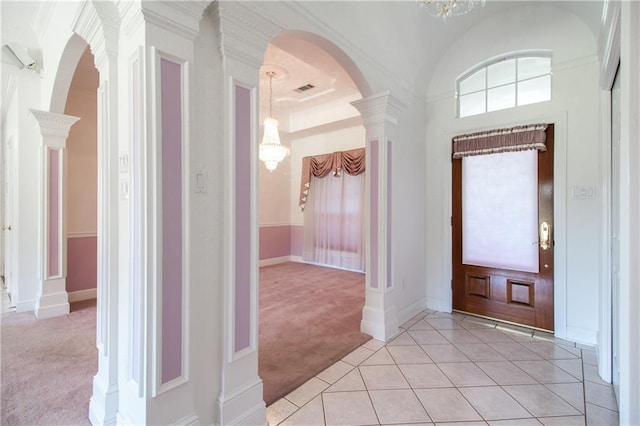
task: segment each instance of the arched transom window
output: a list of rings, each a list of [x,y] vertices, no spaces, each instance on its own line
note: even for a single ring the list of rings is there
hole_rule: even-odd
[[[478,66],[461,76],[457,81],[458,117],[464,117],[551,100],[551,58],[549,54],[527,54],[525,55],[509,55]]]

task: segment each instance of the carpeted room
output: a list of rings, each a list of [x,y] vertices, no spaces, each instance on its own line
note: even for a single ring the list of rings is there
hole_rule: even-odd
[[[364,304],[364,274],[300,263],[289,262],[260,268],[260,310],[259,371],[264,383],[264,397],[267,404],[274,402],[326,368],[370,338],[359,331],[362,308]],[[83,425],[89,423],[87,416],[93,377],[97,370],[96,329],[96,299],[71,303],[71,313],[61,317],[38,320],[30,313],[3,312],[1,323],[1,347],[2,369],[1,373],[2,415],[0,423],[16,425],[49,424]]]
[[[289,262],[260,268],[259,364],[259,374],[264,383],[264,400],[269,405],[322,371],[368,340],[370,336],[360,332],[360,324],[364,302],[365,274],[294,262]]]

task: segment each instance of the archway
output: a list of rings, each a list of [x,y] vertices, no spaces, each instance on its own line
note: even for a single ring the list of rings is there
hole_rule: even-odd
[[[94,67],[98,72],[97,81],[93,78],[95,125],[97,180],[96,260],[97,277],[95,290],[89,290],[89,295],[94,292],[97,299],[96,344],[98,351],[98,370],[93,379],[93,392],[89,406],[89,416],[93,424],[115,423],[118,407],[117,369],[118,339],[117,329],[118,319],[117,297],[118,293],[118,254],[117,250],[119,238],[118,213],[119,200],[118,193],[117,94],[117,57],[119,14],[115,5],[107,3],[84,2],[78,6],[78,12],[71,28],[72,33],[62,51],[51,87],[50,112],[61,117],[67,102],[74,73],[85,51],[94,58],[86,60],[86,67]],[[64,257],[68,247],[64,245]],[[63,217],[68,213],[62,210]]]
[[[65,203],[66,219],[66,268],[67,274],[66,287],[70,303],[78,301],[95,299],[97,283],[97,155],[97,92],[99,84],[99,75],[94,66],[94,57],[87,45],[78,63],[71,82],[64,111],[66,115],[81,117],[79,121],[73,126],[67,139],[64,182],[66,197]]]
[[[272,172],[268,172],[261,161],[258,165],[259,195],[258,211],[260,243],[259,252],[260,321],[259,328],[259,374],[264,384],[264,397],[268,406],[364,343],[369,337],[361,332],[362,312],[365,302],[365,274],[364,261],[366,244],[365,217],[368,213],[364,191],[366,170],[352,177],[343,171],[340,177],[326,177],[321,180],[331,188],[327,196],[334,200],[332,213],[321,214],[323,223],[327,218],[336,225],[320,233],[329,239],[318,245],[309,244],[310,233],[306,227],[312,215],[320,213],[309,202],[303,214],[300,204],[302,164],[305,157],[366,148],[366,135],[360,112],[350,103],[362,99],[362,95],[348,72],[334,56],[348,59],[340,49],[320,37],[301,31],[285,31],[272,39],[267,47],[259,77],[260,83],[259,124],[270,115],[280,121],[279,136],[291,150],[291,154]],[[348,220],[353,229],[353,215],[357,213],[358,231],[346,232],[344,225]],[[345,193],[340,188],[349,192],[349,201],[339,194]],[[349,212],[334,208],[349,205]],[[267,72],[274,72],[271,80]]]

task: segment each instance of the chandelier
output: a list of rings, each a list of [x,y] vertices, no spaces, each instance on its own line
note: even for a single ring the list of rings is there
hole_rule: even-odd
[[[463,15],[467,13],[479,4],[484,7],[486,0],[419,0],[422,8],[433,16],[440,17],[444,20],[450,16]]]
[[[259,159],[264,162],[267,169],[272,173],[277,167],[278,163],[282,161],[290,152],[289,148],[281,144],[278,131],[278,121],[272,117],[272,80],[275,74],[273,70],[266,73],[269,78],[269,88],[270,92],[269,97],[269,117],[264,120],[264,128],[263,139],[259,146]]]

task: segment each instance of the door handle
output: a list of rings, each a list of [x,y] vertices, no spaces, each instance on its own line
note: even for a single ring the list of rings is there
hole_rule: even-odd
[[[551,228],[549,224],[545,221],[540,224],[539,229],[539,244],[542,250],[548,250],[551,246]]]
[[[2,229],[3,231],[7,230],[9,231],[11,230],[11,226],[10,225],[8,226],[3,226]]]

